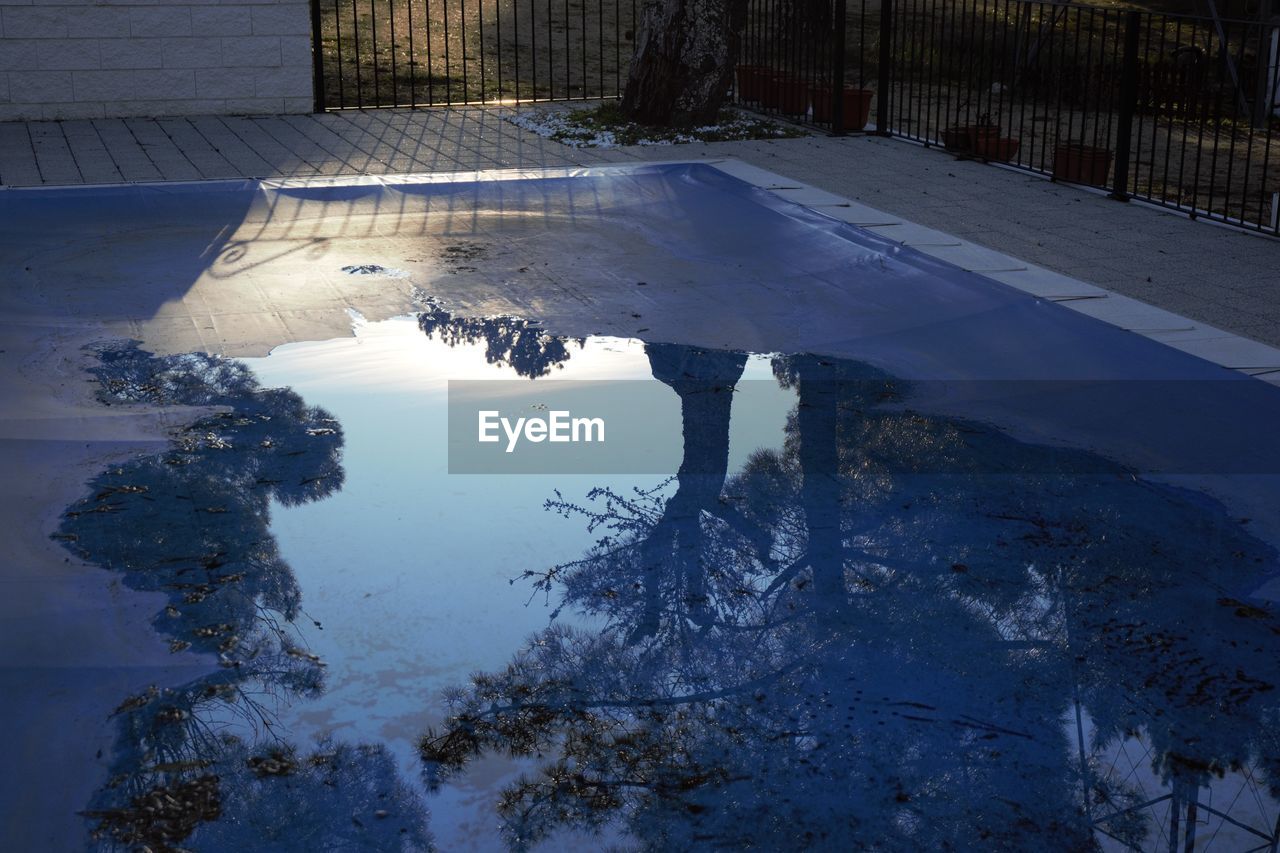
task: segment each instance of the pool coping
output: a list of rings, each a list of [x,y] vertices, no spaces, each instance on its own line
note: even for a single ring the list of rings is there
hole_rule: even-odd
[[[218,185],[242,187],[255,184],[267,190],[333,186],[386,186],[574,177],[607,174],[627,174],[656,166],[699,165],[710,167],[791,203],[858,228],[941,261],[1165,345],[1217,365],[1280,387],[1280,349],[1025,261],[1012,256],[732,158],[658,160],[629,163],[372,175],[340,175],[291,178],[234,178],[210,180],[130,182],[84,185],[0,186],[0,192],[83,192],[114,188],[163,188],[170,191],[185,187]]]
[[[900,217],[736,160],[725,160],[706,163],[783,199],[870,232],[970,272],[976,273],[1021,291],[1229,369],[1280,387],[1280,349],[1236,334],[1028,262]]]

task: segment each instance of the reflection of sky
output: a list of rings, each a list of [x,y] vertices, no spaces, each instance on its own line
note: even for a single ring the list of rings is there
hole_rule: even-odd
[[[543,380],[519,379],[514,369],[486,364],[484,342],[449,347],[424,335],[413,317],[371,324],[357,321],[355,338],[289,345],[247,364],[265,386],[289,386],[308,403],[332,412],[344,429],[345,486],[334,496],[298,507],[273,506],[272,530],[303,591],[304,614],[324,626],[321,631],[300,620],[313,650],[328,663],[328,692],[282,711],[281,721],[298,744],[324,732],[352,741],[384,743],[396,754],[405,779],[418,780],[421,766],[414,747],[418,737],[443,721],[442,689],[467,685],[471,673],[500,671],[549,619],[558,599],[548,602],[518,575],[578,558],[596,539],[579,517],[566,519],[542,507],[557,488],[568,501],[584,504],[587,491],[604,485],[618,492],[657,485],[665,476],[453,475],[447,474],[447,381],[497,379],[524,382],[651,379],[650,362],[640,341],[600,338],[569,344],[570,358]],[[492,757],[479,760],[429,800],[432,830],[442,850],[492,849],[499,846],[495,796],[530,764]],[[1157,801],[1145,810],[1155,845],[1165,846],[1171,808],[1159,798],[1169,790],[1153,767],[1152,740],[1142,731],[1098,745],[1090,709],[1062,719],[1070,743],[1081,736],[1094,774]],[[731,422],[729,472],[740,471],[756,447],[780,448],[795,393],[776,386],[768,358],[752,357],[742,379],[737,386]],[[1208,781],[1198,791],[1199,802],[1223,808],[1250,826],[1272,827],[1275,807],[1245,768]],[[681,462],[680,399],[670,390],[665,411],[650,413],[653,444],[673,473]],[[1224,849],[1247,849],[1254,836],[1200,812],[1201,830]],[[597,848],[599,840],[558,837],[545,847]],[[1103,850],[1121,848],[1099,832],[1095,837]]]
[[[513,369],[486,364],[483,343],[452,348],[425,336],[412,317],[356,326],[356,338],[282,346],[267,358],[245,360],[265,386],[290,386],[310,404],[328,409],[344,427],[344,489],[327,499],[296,507],[273,506],[272,530],[304,593],[303,608],[324,630],[305,630],[312,649],[328,663],[328,692],[283,713],[298,742],[324,730],[354,741],[384,741],[396,753],[407,778],[416,779],[420,770],[413,743],[426,729],[442,722],[441,688],[465,683],[471,672],[501,668],[530,635],[547,624],[552,607],[525,582],[509,583],[525,569],[541,569],[579,557],[594,541],[580,518],[566,519],[542,508],[557,488],[567,499],[582,502],[589,489],[604,485],[620,491],[657,485],[663,476],[447,475],[445,395],[449,379],[518,379]],[[456,850],[467,841],[477,843],[496,827],[489,798],[513,769],[496,761],[488,772],[469,774],[469,784],[450,786],[430,801],[432,830],[442,849]],[[793,394],[767,382],[748,382],[734,401],[735,415],[731,434],[730,471],[739,469],[758,446],[780,447]],[[651,379],[649,363],[641,342],[592,337],[547,379]],[[662,450],[672,475],[679,466],[682,446],[679,398],[671,391],[669,411],[655,414],[653,444]],[[769,359],[753,357],[743,379],[771,379]]]

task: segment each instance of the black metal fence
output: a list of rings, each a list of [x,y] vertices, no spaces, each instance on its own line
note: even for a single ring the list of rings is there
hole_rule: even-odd
[[[1120,198],[1139,198],[1203,217],[1280,235],[1280,119],[1276,117],[1280,47],[1280,19],[1197,16],[1020,0],[750,0],[750,13],[734,90],[739,103],[838,132],[867,130],[949,149],[958,155],[1007,164],[1065,181],[1102,187]]]
[[[1280,120],[1275,115],[1280,85],[1280,20],[1251,17],[1202,17],[1030,0],[749,0],[733,94],[739,103],[838,133],[870,131],[948,148],[958,155],[1000,163],[1175,208],[1186,213],[1280,235]],[[314,0],[313,23],[318,35],[317,96],[321,109],[611,98],[622,93],[633,48],[638,0]]]

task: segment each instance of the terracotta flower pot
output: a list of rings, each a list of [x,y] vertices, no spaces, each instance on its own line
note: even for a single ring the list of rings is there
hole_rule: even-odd
[[[802,116],[808,112],[809,104],[809,89],[803,80],[797,80],[787,76],[780,76],[774,81],[778,92],[776,107],[782,113],[791,116]]]
[[[975,151],[984,144],[988,144],[987,140],[995,140],[1000,138],[1001,129],[999,125],[989,124],[969,125],[971,131],[972,147]]]
[[[1016,138],[983,136],[976,138],[973,153],[987,160],[1003,162],[1007,162],[1015,158],[1020,147],[1020,140]]]
[[[847,85],[843,88],[843,120],[846,128],[859,130],[865,127],[869,119],[871,105],[875,91]],[[819,86],[812,89],[813,120],[819,122],[829,122],[833,120],[833,89],[828,86]]]
[[[991,144],[1000,137],[1000,125],[975,125],[953,126],[943,130],[942,135],[945,149],[958,153],[976,153],[980,146]]]
[[[973,147],[973,138],[970,127],[965,126],[946,127],[942,132],[942,140],[946,150],[959,153],[972,151]]]
[[[760,72],[757,77],[756,84],[759,104],[764,107],[770,109],[776,109],[780,107],[782,94],[781,79],[771,73]]]
[[[1074,142],[1058,144],[1054,149],[1053,176],[1055,180],[1101,187],[1106,185],[1112,156],[1110,150]]]
[[[737,90],[739,99],[743,101],[752,101],[757,102],[761,100],[763,84],[769,74],[769,70],[766,66],[752,65],[737,65]]]

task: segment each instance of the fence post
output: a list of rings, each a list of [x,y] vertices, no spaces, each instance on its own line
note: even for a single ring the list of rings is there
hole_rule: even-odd
[[[1132,131],[1136,113],[1139,64],[1139,48],[1142,13],[1136,10],[1126,12],[1123,60],[1120,87],[1119,119],[1117,128],[1115,181],[1111,198],[1121,201],[1129,201],[1128,189],[1130,168]]]
[[[323,52],[322,23],[319,0],[311,0],[310,4],[313,58],[313,84],[314,112],[321,113],[326,110],[325,82],[323,60]]]
[[[841,136],[846,135],[844,108],[844,93],[846,56],[847,0],[835,0],[831,76],[832,82],[831,91],[833,99],[832,107],[832,135]]]
[[[1255,102],[1253,125],[1254,129],[1265,129],[1273,116],[1280,115],[1280,100],[1277,96],[1277,86],[1280,81],[1280,16],[1267,17],[1260,27],[1258,57],[1258,73],[1259,79],[1258,92]],[[1262,7],[1269,11],[1270,2],[1263,2]]]
[[[894,0],[882,0],[881,7],[879,56],[878,71],[876,134],[884,136],[892,135],[891,124],[889,116],[890,92],[890,84],[892,72],[892,49]]]

